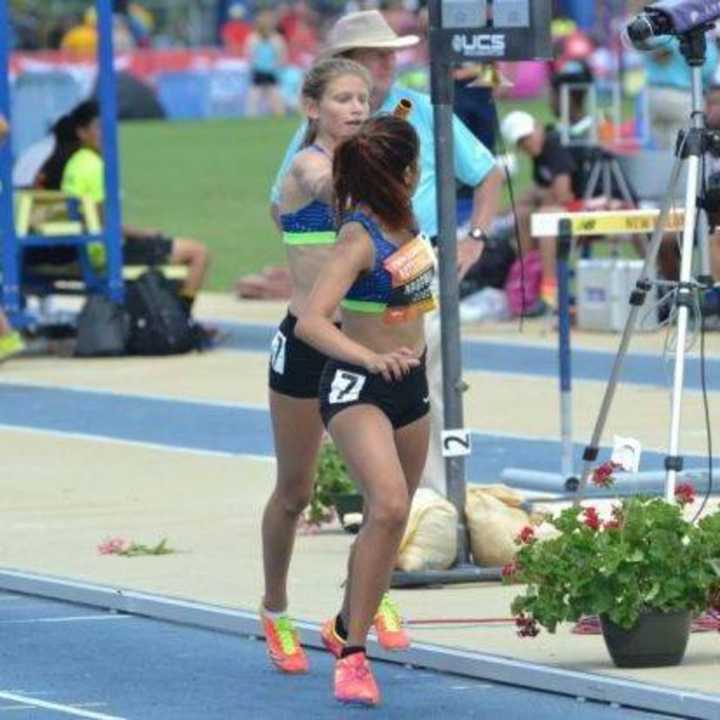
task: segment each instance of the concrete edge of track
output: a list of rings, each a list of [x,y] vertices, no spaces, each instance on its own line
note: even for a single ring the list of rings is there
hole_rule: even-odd
[[[400,653],[387,653],[371,640],[369,644],[370,656],[384,661],[576,697],[589,699],[686,718],[715,719],[720,713],[720,696],[665,686],[656,686],[622,678],[546,666],[502,656],[465,651],[429,644],[414,643],[410,650]],[[256,613],[174,598],[6,568],[0,568],[0,590],[64,601],[181,624],[250,637],[262,637],[262,627]],[[303,633],[303,643],[309,647],[322,648],[319,625],[297,620],[296,625]]]

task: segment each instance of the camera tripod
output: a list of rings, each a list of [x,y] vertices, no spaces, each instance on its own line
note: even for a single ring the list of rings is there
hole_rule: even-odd
[[[637,199],[615,155],[601,146],[591,148],[592,155],[590,160],[592,164],[584,192],[583,199],[588,200],[596,196],[599,188],[601,191],[601,195],[607,198],[613,197],[613,192],[616,187],[621,197],[617,198],[630,205],[637,206]]]
[[[707,27],[701,26],[680,36],[680,50],[691,69],[692,85],[692,107],[689,127],[679,132],[675,151],[676,155],[669,182],[669,188],[650,242],[640,277],[630,298],[631,307],[589,445],[584,449],[582,475],[577,489],[578,501],[582,498],[599,452],[599,444],[616,390],[621,369],[638,316],[647,294],[652,288],[651,276],[663,237],[683,162],[687,163],[687,180],[684,205],[684,222],[681,248],[679,280],[676,284],[677,330],[668,452],[664,462],[665,472],[665,497],[669,502],[674,499],[677,474],[683,470],[683,459],[679,451],[680,419],[684,377],[687,328],[690,309],[698,306],[697,293],[711,286],[707,217],[701,209],[704,181],[703,155],[713,146],[711,135],[705,126],[705,117],[702,106],[702,80],[701,69],[705,59]],[[697,237],[700,257],[701,274],[695,280],[691,276],[694,242]]]

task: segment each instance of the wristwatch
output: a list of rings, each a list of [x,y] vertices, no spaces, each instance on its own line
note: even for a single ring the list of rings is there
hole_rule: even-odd
[[[469,237],[476,241],[481,241],[487,244],[488,242],[488,238],[484,230],[480,227],[472,227],[468,233]]]

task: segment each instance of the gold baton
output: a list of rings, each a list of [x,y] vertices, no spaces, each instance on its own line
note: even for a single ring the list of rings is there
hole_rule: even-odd
[[[403,120],[407,120],[413,106],[412,102],[406,98],[401,98],[395,107],[392,114],[394,116]]]

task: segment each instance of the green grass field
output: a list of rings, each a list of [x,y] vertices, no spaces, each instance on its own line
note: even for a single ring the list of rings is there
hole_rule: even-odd
[[[282,260],[282,248],[268,214],[269,189],[283,155],[285,147],[297,124],[297,117],[278,120],[207,121],[203,122],[147,122],[122,124],[120,136],[121,173],[123,215],[127,223],[141,227],[156,228],[173,235],[194,237],[207,243],[213,253],[213,267],[208,289],[228,290],[238,275]]]
[[[269,263],[283,263],[283,248],[269,216],[269,190],[289,140],[298,124],[300,118],[293,116],[281,119],[269,118],[191,122],[139,122],[122,124],[120,134],[121,176],[123,217],[128,224],[161,230],[172,235],[193,237],[203,241],[212,249],[213,263],[208,289],[227,292],[240,274],[258,270]],[[547,117],[547,105],[543,100],[521,104],[539,117]],[[528,166],[524,163],[516,180],[516,193],[527,184]],[[501,106],[501,114],[520,104]]]

